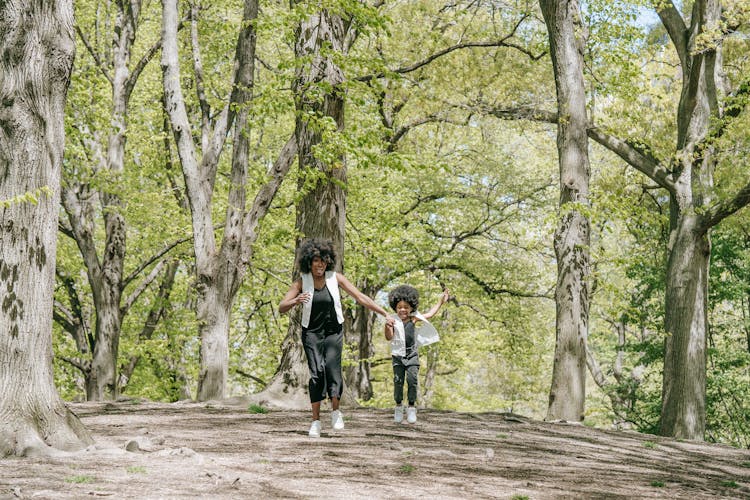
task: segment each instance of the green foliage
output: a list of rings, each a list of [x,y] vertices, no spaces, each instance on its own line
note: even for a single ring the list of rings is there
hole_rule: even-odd
[[[77,484],[87,484],[95,482],[95,478],[93,476],[83,475],[78,475],[76,476],[66,477],[65,482]]]
[[[255,404],[251,404],[248,409],[249,413],[256,414],[264,414],[269,413],[267,409],[260,405]]]
[[[15,196],[9,199],[0,199],[0,209],[9,208],[14,205],[25,203],[29,203],[33,205],[37,205],[39,201],[39,198],[44,197],[49,198],[52,194],[52,192],[48,186],[44,186],[33,191],[30,191],[20,195]]]
[[[130,474],[146,474],[147,472],[146,468],[142,466],[131,466],[127,467],[127,472]]]
[[[401,466],[400,466],[398,470],[399,473],[402,474],[406,475],[410,474],[416,470],[416,466],[409,464],[405,464]]]

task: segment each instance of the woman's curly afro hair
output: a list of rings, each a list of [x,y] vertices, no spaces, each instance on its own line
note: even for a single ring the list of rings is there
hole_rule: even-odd
[[[390,292],[388,296],[389,306],[395,311],[398,303],[405,300],[412,308],[413,313],[417,310],[419,303],[419,296],[418,292],[414,287],[407,285],[399,285]]]
[[[298,252],[298,260],[301,273],[310,273],[312,261],[317,256],[327,264],[327,270],[331,270],[335,266],[336,260],[336,254],[331,240],[319,238],[311,238],[303,241],[300,245]]]

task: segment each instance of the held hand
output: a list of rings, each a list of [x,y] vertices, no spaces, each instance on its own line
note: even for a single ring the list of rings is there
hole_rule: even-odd
[[[450,293],[448,289],[444,289],[444,290],[441,297],[441,303],[443,303],[443,304],[449,301],[451,297],[450,298]]]
[[[304,292],[306,293],[301,293],[295,297],[294,302],[296,304],[304,303],[308,302],[311,298],[311,294],[308,292]]]
[[[393,328],[395,321],[393,317],[387,317],[386,320],[386,327],[391,328]]]

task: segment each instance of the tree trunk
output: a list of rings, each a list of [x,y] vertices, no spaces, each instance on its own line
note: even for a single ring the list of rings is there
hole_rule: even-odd
[[[177,0],[163,0],[162,64],[165,102],[182,167],[192,218],[197,279],[197,301],[196,310],[201,340],[201,362],[197,396],[200,401],[225,398],[228,370],[228,341],[232,304],[250,261],[259,223],[268,212],[270,205],[296,154],[297,141],[291,138],[280,152],[276,162],[268,172],[268,181],[258,192],[250,209],[245,208],[249,157],[248,106],[253,99],[254,71],[256,38],[254,21],[258,14],[258,0],[245,0],[242,26],[236,46],[234,84],[229,101],[218,119],[210,141],[205,140],[202,161],[198,162],[180,82],[179,55],[177,45],[178,13]],[[217,166],[228,128],[234,123],[234,138],[230,189],[222,242],[217,250],[211,203]],[[193,44],[197,86],[202,89],[199,49],[194,28]],[[208,102],[204,100],[205,96],[199,93],[204,117],[210,115]],[[208,120],[203,119],[202,137],[209,137]]]
[[[355,354],[354,362],[346,369],[345,381],[350,390],[350,394],[352,398],[366,401],[371,399],[373,395],[373,390],[370,378],[371,368],[371,360],[374,353],[372,344],[373,330],[376,316],[363,306],[357,304],[354,308],[353,314],[347,314],[348,320],[345,326],[349,327],[345,333],[345,340],[351,352]],[[376,292],[365,283],[357,283],[357,287],[366,295],[371,296]]]
[[[63,201],[70,225],[70,233],[75,240],[81,253],[92,292],[96,318],[93,344],[86,350],[94,353],[91,363],[83,364],[87,399],[91,401],[116,399],[119,394],[117,370],[119,343],[125,310],[120,302],[126,285],[123,279],[126,244],[127,224],[122,213],[124,206],[122,199],[111,189],[100,190],[96,187],[78,182],[76,174],[65,182]],[[146,62],[151,58],[153,51],[147,53],[134,72],[130,71],[132,48],[135,42],[141,6],[141,1],[116,2],[117,14],[112,33],[112,55],[111,67],[97,60],[101,70],[111,82],[112,98],[110,119],[111,131],[106,138],[106,149],[101,144],[99,130],[90,130],[86,124],[78,124],[89,152],[89,156],[94,159],[93,171],[106,173],[116,183],[124,173],[124,165],[129,101],[131,92]],[[95,226],[97,218],[103,220],[105,241],[100,255],[95,239],[98,231]],[[101,214],[95,215],[95,202],[98,198]],[[93,52],[98,49],[87,44]],[[87,36],[81,31],[80,37]]]
[[[554,238],[554,246],[557,259],[558,275],[556,290],[556,344],[547,420],[583,421],[584,415],[586,363],[586,342],[588,330],[589,300],[589,250],[590,224],[588,218],[580,209],[588,205],[589,181],[589,170],[586,105],[583,75],[583,27],[577,1],[539,0],[548,31],[556,85],[559,115],[557,143],[559,156],[561,193],[560,200],[561,212]]]
[[[0,92],[0,388],[0,456],[50,453],[54,449],[73,450],[93,442],[79,420],[65,406],[54,385],[52,367],[52,315],[61,165],[64,145],[64,106],[74,54],[72,2],[62,0],[53,2],[0,2],[0,73],[3,77]],[[35,196],[39,203],[31,203],[28,196]]]
[[[229,357],[228,344],[228,337],[231,309],[231,301],[226,297],[219,294],[217,288],[212,286],[201,286],[198,291],[197,304],[197,315],[199,319],[199,326],[201,343],[200,356],[200,366],[197,397],[198,401],[204,401],[224,398],[228,374],[228,361]]]
[[[710,229],[731,212],[726,211],[717,216],[713,180],[716,158],[713,144],[706,143],[712,120],[721,121],[719,102],[721,47],[720,42],[707,50],[695,51],[696,35],[717,25],[721,11],[720,2],[700,0],[694,3],[690,27],[686,26],[677,12],[668,8],[658,12],[680,56],[683,79],[681,96],[677,112],[677,164],[674,169],[676,179],[670,198],[670,236],[665,295],[665,350],[660,427],[661,434],[678,438],[702,440],[705,432],[706,350],[708,279],[710,252]]]
[[[336,271],[343,271],[345,216],[345,195],[342,187],[346,180],[346,168],[343,158],[333,165],[327,165],[314,156],[314,148],[321,143],[323,122],[313,117],[320,116],[333,118],[338,132],[344,126],[344,96],[339,86],[343,81],[343,74],[332,58],[321,56],[321,49],[326,46],[335,52],[344,53],[345,27],[340,17],[327,11],[322,11],[312,15],[301,23],[297,31],[295,54],[298,60],[311,60],[297,69],[294,87],[297,115],[295,134],[298,146],[299,168],[301,172],[298,190],[304,194],[297,206],[296,229],[302,238],[314,237],[327,238],[332,241],[338,256]],[[304,409],[309,406],[307,387],[309,375],[300,338],[301,326],[298,313],[292,312],[286,337],[282,346],[282,357],[276,373],[266,389],[254,398],[275,406]],[[298,279],[299,271],[296,261],[291,278]],[[307,179],[315,179],[315,186],[309,187]],[[300,247],[298,238],[295,248]]]
[[[667,435],[690,439],[702,439],[705,428],[706,363],[707,299],[710,246],[709,238],[696,216],[685,215],[680,217],[676,235],[667,265],[667,279],[665,303],[665,358],[663,376],[661,431]]]

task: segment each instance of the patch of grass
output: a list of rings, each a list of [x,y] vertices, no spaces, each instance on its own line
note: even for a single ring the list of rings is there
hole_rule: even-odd
[[[726,480],[721,483],[723,487],[732,488],[737,488],[740,486],[733,480]]]
[[[78,484],[91,483],[95,481],[94,477],[85,475],[77,475],[79,476],[74,476],[65,478],[65,482]]]
[[[414,465],[408,464],[404,464],[399,468],[399,472],[403,474],[408,474],[412,473],[415,469]]]
[[[260,405],[256,404],[251,404],[248,408],[248,412],[255,414],[264,414],[268,413],[268,409],[267,409]]]
[[[665,483],[662,481],[655,480],[650,483],[652,487],[660,487],[660,488],[665,486]]]
[[[656,445],[654,442],[650,441],[645,441],[642,445],[646,448],[653,449],[657,446]]]
[[[142,466],[131,466],[127,467],[127,472],[133,474],[145,474],[146,472],[146,468]]]
[[[529,500],[529,497],[525,495],[516,494],[511,497],[511,500]]]
[[[510,436],[506,433],[499,433],[494,436],[498,439],[508,439],[509,437]]]
[[[746,468],[750,468],[750,461],[746,461],[741,464],[741,466]]]

